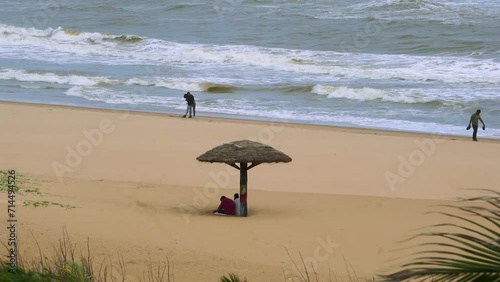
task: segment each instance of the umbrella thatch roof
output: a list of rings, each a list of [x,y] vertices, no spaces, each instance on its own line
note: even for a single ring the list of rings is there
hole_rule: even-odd
[[[212,162],[233,163],[274,163],[283,162],[285,163],[293,161],[289,156],[267,145],[261,143],[248,140],[240,140],[223,144],[208,151],[197,158],[198,161],[214,163]]]

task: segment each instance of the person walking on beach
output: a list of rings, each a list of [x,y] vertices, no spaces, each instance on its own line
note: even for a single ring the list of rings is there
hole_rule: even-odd
[[[187,107],[185,115],[182,116],[184,117],[185,119],[189,112],[189,118],[191,118],[195,116],[196,110],[195,111],[196,104],[194,96],[189,92],[188,91],[185,95],[184,93],[184,97],[187,102]]]
[[[482,129],[485,130],[485,124],[482,119],[480,115],[481,111],[479,108],[474,114],[472,114],[470,119],[469,124],[466,129],[469,130],[471,127],[472,124],[473,132],[473,136],[472,134],[473,141],[478,141],[477,138],[477,134],[479,122],[480,120],[482,124],[483,124]]]

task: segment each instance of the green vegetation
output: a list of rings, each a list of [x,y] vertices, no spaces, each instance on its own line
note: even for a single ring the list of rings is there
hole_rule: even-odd
[[[239,277],[239,276],[233,273],[229,273],[227,276],[225,275],[220,278],[219,282],[248,282],[246,278],[245,277],[242,281]]]
[[[22,268],[17,268],[15,273],[10,273],[10,266],[4,263],[0,264],[0,281],[9,282],[48,282],[55,281],[56,277],[54,274],[47,272],[49,271],[41,272],[29,271]]]
[[[36,194],[40,195],[41,193],[39,188],[29,187],[37,184],[37,181],[29,178],[28,177],[18,173],[15,174],[15,179],[8,171],[4,170],[0,172],[0,192],[8,192],[9,188],[9,182],[14,184],[14,190],[16,194],[21,194],[21,195],[25,193],[30,194]]]
[[[36,195],[43,195],[39,188],[30,186],[37,185],[41,180],[35,180],[20,174],[16,173],[15,178],[14,190],[16,194],[21,195],[25,195],[29,194]],[[76,208],[75,206],[63,204],[55,202],[43,201],[26,200],[22,203],[26,206],[39,207],[58,206],[67,209],[71,209]],[[4,171],[0,171],[0,192],[9,192],[9,177],[11,175],[8,171],[2,170]],[[11,176],[10,182],[13,183]]]
[[[9,175],[8,171],[0,171],[0,192],[7,192],[9,189],[9,179],[10,173]],[[17,193],[18,193],[20,189],[17,177],[19,177],[16,175],[15,183],[14,187],[14,191]],[[12,184],[12,179],[11,182]]]
[[[26,193],[30,193],[34,194],[41,195],[40,189],[38,188],[28,188],[23,191]]]
[[[383,277],[385,281],[437,281],[442,282],[455,281],[500,282],[500,193],[496,191],[486,190],[489,195],[474,198],[464,199],[466,206],[444,206],[451,211],[438,213],[448,218],[450,222],[436,225],[430,227],[432,231],[419,234],[409,240],[423,239],[424,243],[416,244],[421,250],[415,252],[416,258],[402,265],[399,270]],[[451,232],[440,231],[445,228],[454,230]]]
[[[39,260],[29,262],[19,255],[19,242],[17,252],[18,254],[16,267],[13,274],[10,266],[7,261],[0,262],[0,281],[5,282],[105,282],[126,281],[126,276],[125,263],[121,256],[118,265],[113,264],[112,260],[108,256],[98,264],[91,253],[89,239],[86,243],[86,253],[82,252],[78,258],[76,254],[76,245],[71,242],[65,228],[62,237],[54,248],[55,252],[52,258],[48,258],[39,250]],[[173,266],[167,257],[167,262],[159,265],[156,268],[151,266],[148,272],[143,275],[144,281],[159,282],[173,282]]]
[[[47,207],[50,205],[50,202],[46,201],[38,201],[26,200],[23,202],[24,206],[29,206],[38,207],[42,206]]]
[[[16,194],[21,194],[21,195],[25,193],[30,194],[36,194],[41,195],[40,189],[33,186],[38,184],[39,180],[33,179],[18,173],[15,174],[15,179],[8,171],[4,170],[0,172],[0,192],[8,192],[9,188],[9,183],[14,183],[14,190]],[[10,175],[10,180],[9,178]]]
[[[23,202],[24,206],[26,206],[41,207],[39,206],[47,207],[51,205],[54,206],[58,206],[67,209],[72,209],[77,207],[70,205],[65,205],[60,203],[45,201],[40,201],[26,200]]]

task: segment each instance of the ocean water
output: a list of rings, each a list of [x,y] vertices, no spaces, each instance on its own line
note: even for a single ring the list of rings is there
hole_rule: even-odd
[[[500,2],[496,0],[314,0],[208,0],[176,1],[88,0],[0,1],[0,100],[183,114],[185,109],[184,92],[191,91],[196,96],[198,116],[220,116],[238,118],[461,135],[471,135],[465,129],[471,114],[479,107],[488,130],[480,132],[479,136],[500,139]]]

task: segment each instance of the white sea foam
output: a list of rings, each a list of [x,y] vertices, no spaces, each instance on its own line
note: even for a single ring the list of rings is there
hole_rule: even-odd
[[[156,105],[174,107],[179,107],[179,98],[175,98],[156,96],[151,96],[144,94],[132,94],[127,92],[92,86],[75,86],[65,91],[65,95],[79,97],[92,101],[103,102],[109,104],[139,105]]]
[[[396,113],[393,118],[365,116],[359,116],[355,115],[351,112],[339,111],[334,112],[328,111],[321,111],[313,109],[306,113],[304,110],[291,109],[285,105],[274,107],[271,105],[262,104],[257,107],[252,106],[251,101],[227,99],[213,104],[201,104],[196,108],[201,112],[207,112],[228,114],[236,116],[251,116],[274,120],[278,120],[290,122],[320,123],[344,126],[353,126],[371,128],[397,130],[405,130],[419,132],[457,135],[458,132],[464,132],[464,126],[455,125],[431,122],[424,122],[399,119]],[[496,138],[500,137],[500,129],[490,129],[481,133],[485,136]]]
[[[177,90],[188,91],[219,92],[230,91],[232,87],[231,86],[202,80],[200,81],[194,81],[166,80],[161,77],[134,77],[126,80],[121,79],[102,77],[97,77],[69,74],[65,75],[61,75],[53,73],[47,73],[29,72],[25,70],[7,69],[0,69],[0,80],[11,80],[23,82],[29,82],[33,83],[37,82],[46,83],[52,83],[64,85],[79,86],[97,86],[105,84],[114,85],[133,85],[159,87]],[[42,88],[46,86],[32,86],[32,88]],[[26,88],[29,86],[21,86]]]
[[[323,85],[315,85],[311,92],[315,94],[327,96],[329,98],[342,98],[354,100],[365,101],[379,100],[388,102],[407,103],[411,104],[414,103],[428,103],[436,100],[438,98],[431,96],[423,96],[408,92],[404,93],[396,93],[384,90],[375,89],[366,87],[362,88],[349,88],[344,86],[338,87]]]
[[[159,77],[148,78],[144,77],[139,78],[137,77],[125,80],[125,84],[129,85],[152,86],[163,87],[171,89],[179,90],[194,91],[203,91],[202,86],[201,88],[201,83],[193,82],[173,81],[169,81]]]
[[[155,39],[138,39],[126,44],[122,44],[121,36],[70,31],[60,28],[43,30],[29,29],[0,25],[0,56],[10,58],[22,57],[35,60],[63,63],[92,63],[118,65],[143,64],[164,66],[171,65],[199,72],[200,77],[223,69],[233,69],[250,74],[257,80],[266,79],[271,71],[273,75],[285,76],[289,75],[306,76],[316,80],[337,79],[342,77],[372,79],[406,80],[411,81],[439,81],[447,83],[500,83],[500,61],[462,57],[424,57],[404,55],[386,55],[343,53],[272,48],[244,45],[220,45],[184,44]]]
[[[155,83],[156,86],[169,88],[171,89],[187,91],[203,91],[202,85],[201,83],[191,82],[171,81],[159,81]]]
[[[28,72],[24,70],[6,69],[0,69],[0,80],[11,80],[27,82],[41,82],[61,84],[88,86],[97,85],[103,83],[111,84],[116,83],[118,81],[103,77],[89,77],[78,75],[60,75],[53,73],[44,73]]]
[[[258,117],[267,119],[298,122],[324,123],[348,126],[358,126],[370,128],[377,128],[399,130],[403,129],[420,132],[430,133],[434,132],[442,134],[455,134],[464,130],[463,126],[447,125],[438,123],[401,120],[397,118],[377,117],[363,117],[354,115],[349,112],[325,112],[312,109],[307,113],[302,109],[292,109],[286,106],[286,103],[277,107],[275,102],[262,103],[255,105],[252,100],[244,99],[233,99],[229,98],[225,99],[208,101],[198,101],[197,111],[201,113],[209,113],[226,114],[243,117]],[[182,110],[185,108],[183,103],[179,103],[179,98],[174,98],[133,94],[125,92],[92,86],[74,86],[66,92],[67,95],[78,97],[93,101],[101,102],[109,104],[117,104],[138,106],[143,105],[152,105],[172,108]],[[500,130],[496,129],[490,129],[482,134],[494,138],[500,138]]]
[[[148,86],[152,86],[156,84],[150,80],[146,78],[143,78],[135,77],[133,78],[127,79],[125,82],[126,85],[133,85]]]
[[[66,30],[60,27],[55,29],[51,28],[43,30],[39,30],[32,28],[24,28],[2,25],[0,23],[0,50],[3,57],[12,58],[16,58],[20,56],[28,59],[60,63],[79,63],[98,62],[112,64],[119,62],[122,64],[131,64],[139,62],[134,58],[134,53],[125,49],[119,50],[119,43],[106,40],[120,36],[105,35],[98,33],[89,33],[70,30]],[[141,57],[141,54],[135,54],[136,57]]]
[[[361,88],[357,89],[344,87],[337,87],[322,85],[315,85],[311,92],[320,95],[324,95],[330,98],[343,98],[359,100],[365,101],[369,100],[382,99],[386,99],[395,96],[388,92],[376,89],[366,88]]]
[[[463,127],[476,107],[481,108],[489,127],[483,134],[492,136],[500,127],[498,120],[500,77],[496,31],[498,27],[498,0],[379,0],[347,1],[295,1],[275,0],[255,1],[237,0],[230,3],[233,10],[214,18],[211,4],[196,0],[196,5],[180,5],[169,11],[163,3],[121,1],[119,10],[109,3],[105,5],[80,2],[62,6],[46,22],[30,20],[52,4],[10,4],[7,0],[0,14],[0,80],[3,90],[0,98],[74,105],[86,100],[83,105],[112,108],[136,104],[136,109],[148,111],[158,106],[167,111],[185,108],[182,92],[194,91],[200,112],[256,117],[266,120],[275,118],[333,125],[348,125],[470,134]],[[366,33],[370,42],[360,47],[353,42],[358,33]],[[355,51],[334,52],[321,50],[354,50],[349,47],[358,47]],[[21,22],[26,28],[4,24]],[[57,22],[61,27],[45,28]],[[295,23],[300,25],[290,31],[289,26]],[[96,21],[84,21],[88,16]],[[28,28],[31,23],[39,28]],[[229,32],[220,33],[221,27]],[[60,97],[65,90],[68,96]],[[227,45],[229,41],[239,45]],[[211,93],[234,93],[229,95]]]
[[[221,79],[213,78],[208,78],[203,79],[199,78],[191,81],[173,80],[167,80],[161,77],[149,77],[151,78],[143,77],[133,77],[135,78],[128,79],[123,83],[129,85],[152,86],[184,91],[214,92],[230,92],[235,88],[227,84],[217,83],[217,81]],[[228,81],[226,78],[221,81]]]
[[[481,18],[487,16],[493,19],[498,15],[489,7],[497,7],[497,3],[487,3],[483,1],[479,4],[470,2],[466,2],[442,0],[433,0],[435,1],[421,0],[417,1],[413,0],[374,0],[371,1],[353,4],[342,8],[331,8],[321,12],[314,17],[321,19],[344,19],[349,18],[366,19],[367,15],[377,20],[388,21],[402,21],[421,20],[439,22],[452,25],[477,22]]]

